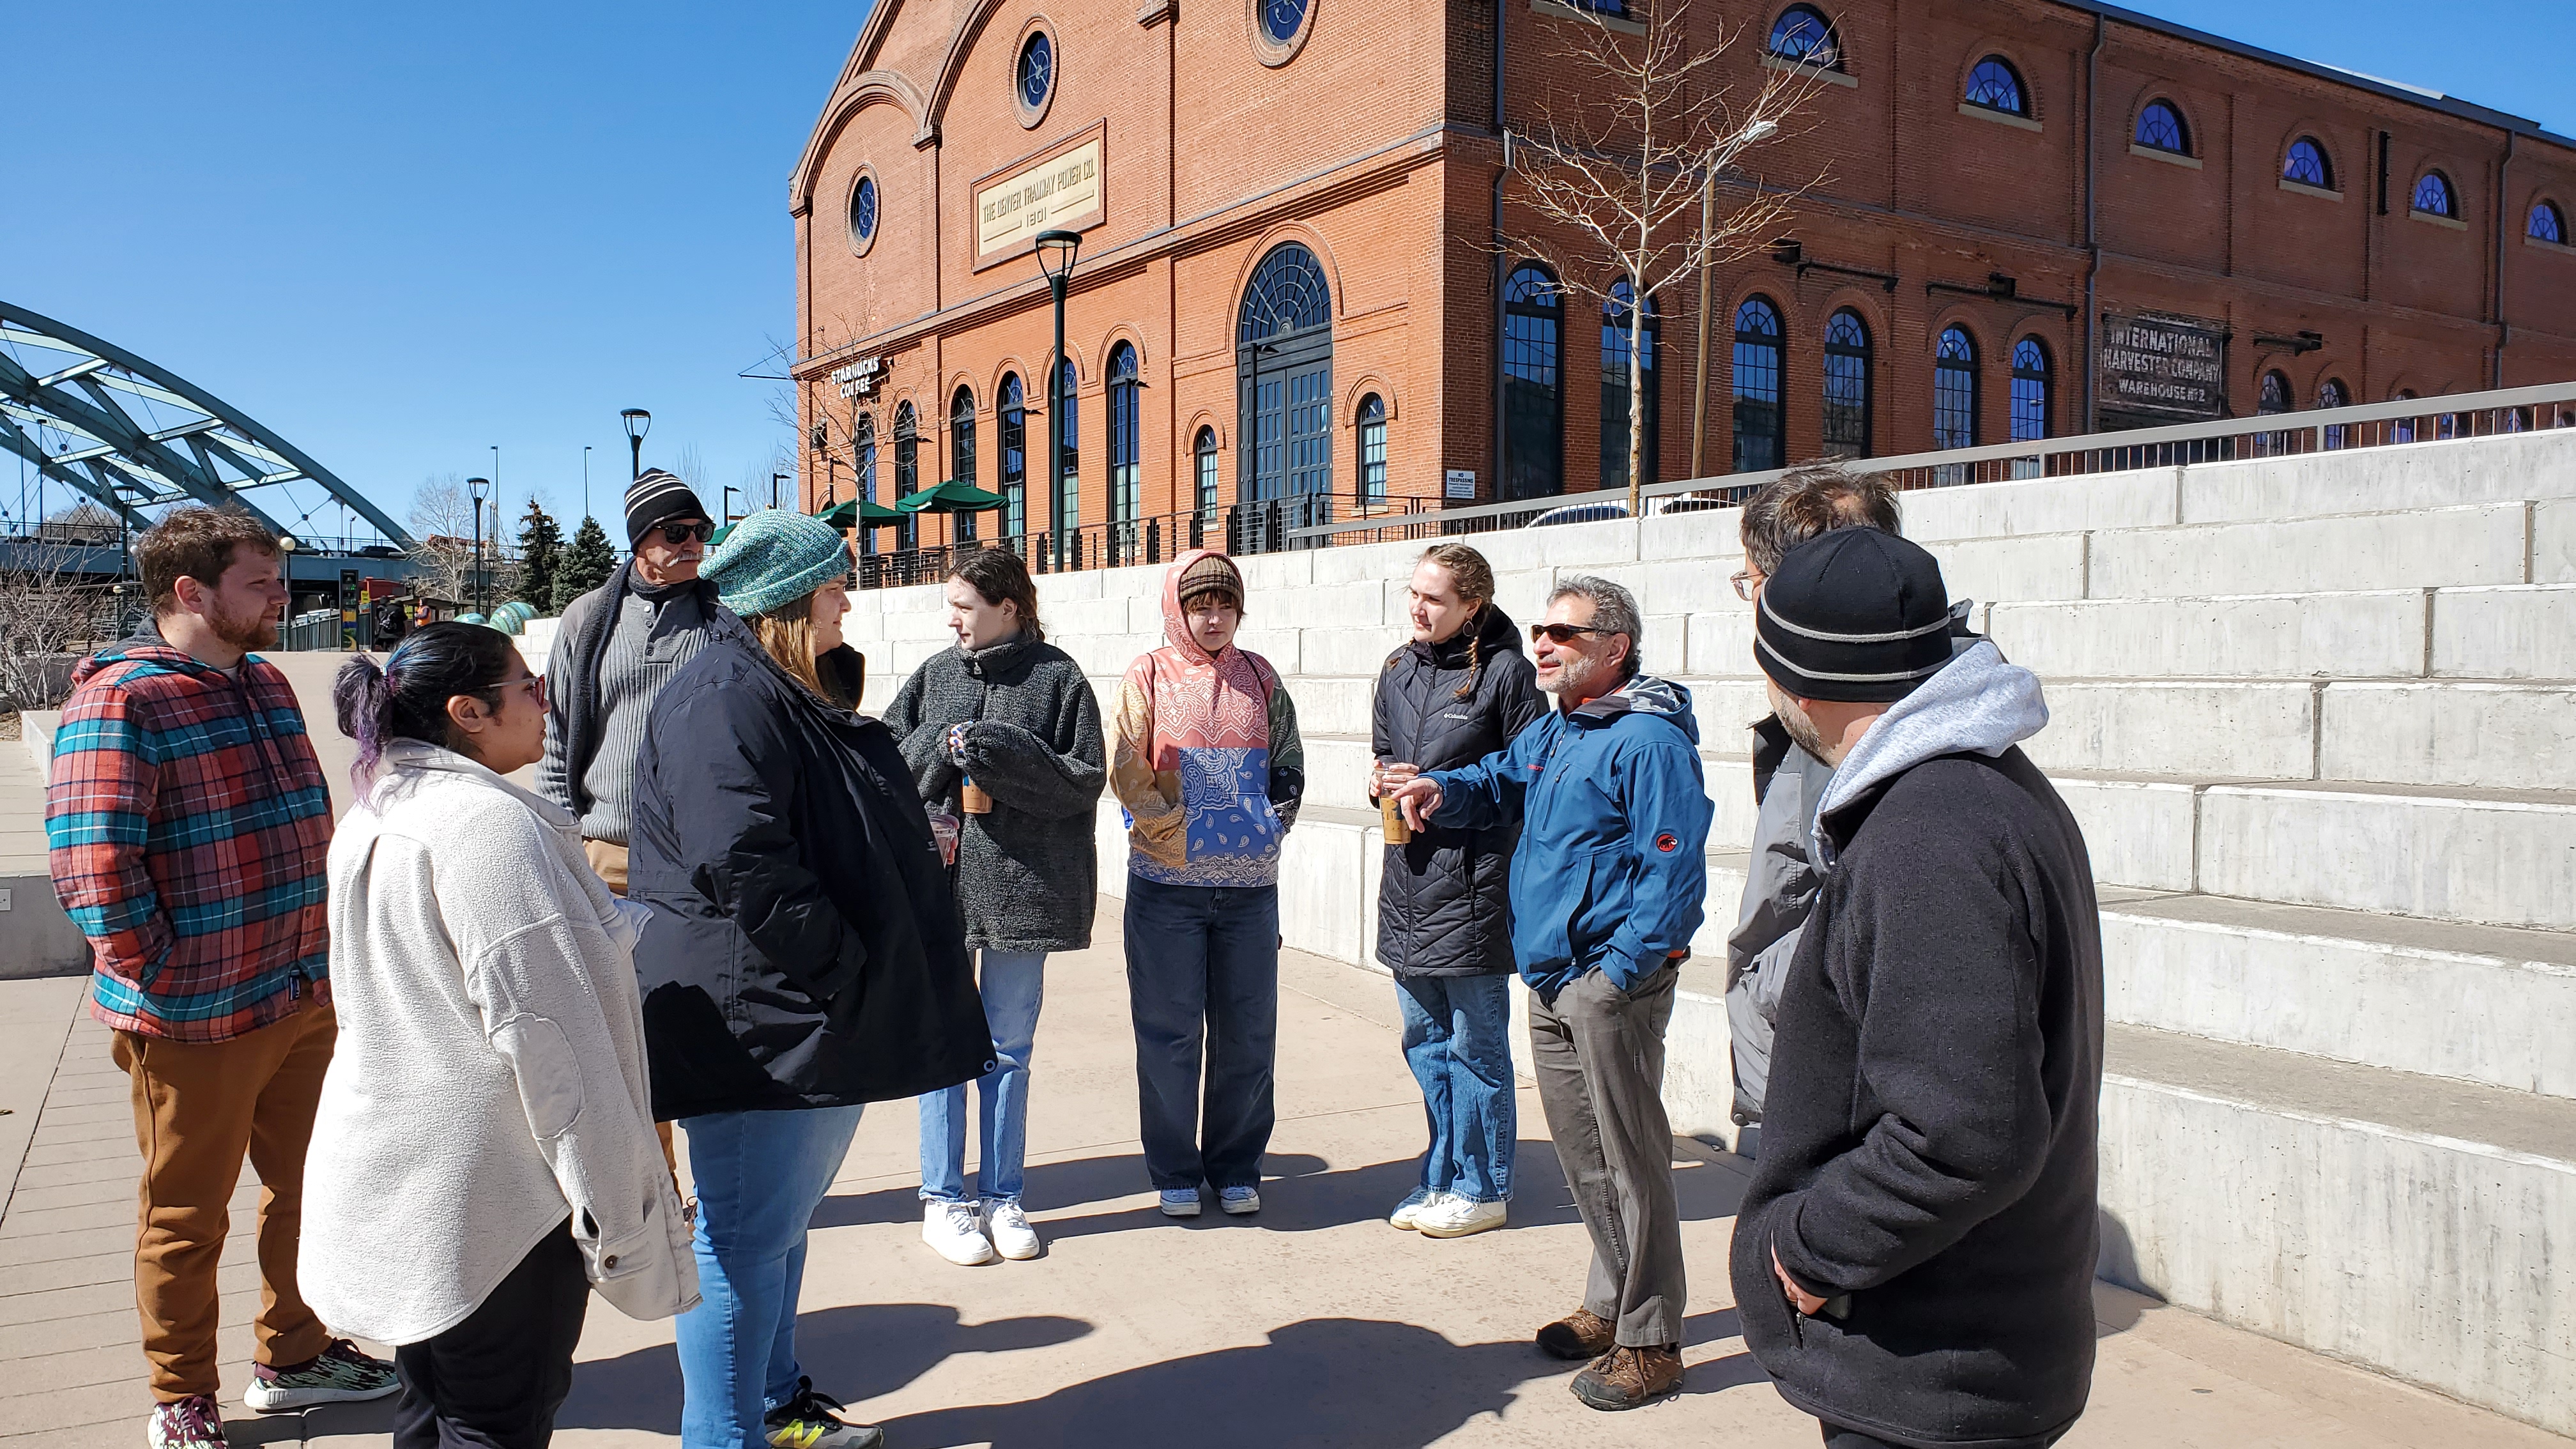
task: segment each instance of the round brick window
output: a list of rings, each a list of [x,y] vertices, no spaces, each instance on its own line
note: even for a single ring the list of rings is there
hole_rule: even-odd
[[[1042,22],[1033,22],[1024,32],[1018,49],[1014,70],[1014,103],[1023,127],[1032,127],[1040,123],[1049,109],[1057,87],[1060,54],[1052,28]]]
[[[1322,0],[1247,0],[1247,18],[1250,37],[1256,56],[1264,65],[1275,67],[1287,64],[1301,50],[1312,30],[1313,11]]]
[[[880,229],[882,199],[877,180],[871,170],[863,168],[851,186],[848,210],[848,238],[854,254],[865,255],[871,249]]]

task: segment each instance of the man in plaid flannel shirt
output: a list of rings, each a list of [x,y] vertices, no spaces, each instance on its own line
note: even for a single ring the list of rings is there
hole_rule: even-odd
[[[113,1030],[112,1057],[129,1076],[142,1173],[135,1277],[143,1340],[158,1405],[146,1428],[153,1449],[220,1447],[216,1277],[232,1196],[246,1153],[264,1187],[257,1240],[263,1295],[248,1403],[262,1412],[386,1395],[397,1387],[389,1366],[332,1337],[299,1296],[295,1273],[305,1150],[337,1029],[327,984],[326,857],[332,829],[330,793],[288,680],[249,649],[272,646],[285,590],[277,538],[241,511],[189,508],[173,511],[134,544],[155,626],[82,662],[56,738],[46,807],[51,871],[60,901],[93,945],[92,1011]]]

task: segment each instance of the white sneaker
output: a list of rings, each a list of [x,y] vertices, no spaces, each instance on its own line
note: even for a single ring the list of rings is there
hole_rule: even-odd
[[[1387,1220],[1391,1226],[1401,1230],[1412,1231],[1418,1228],[1421,1214],[1447,1200],[1448,1193],[1417,1188],[1392,1212]]]
[[[992,1262],[995,1257],[994,1247],[981,1229],[975,1203],[926,1200],[922,1235],[925,1242],[951,1263],[961,1266],[974,1266]]]
[[[1003,1258],[1015,1261],[1033,1260],[1041,1253],[1042,1243],[1028,1221],[1019,1202],[991,1200],[986,1203],[984,1212],[986,1229],[993,1244]]]
[[[1163,1215],[1176,1218],[1195,1217],[1201,1214],[1202,1204],[1199,1192],[1194,1188],[1163,1190],[1158,1194],[1159,1208]]]
[[[1507,1220],[1507,1203],[1500,1201],[1479,1203],[1455,1194],[1447,1194],[1436,1204],[1425,1208],[1417,1215],[1416,1228],[1425,1237],[1446,1239],[1466,1236],[1503,1226]]]
[[[1227,1215],[1245,1215],[1259,1213],[1261,1202],[1257,1189],[1249,1185],[1238,1185],[1222,1188],[1219,1195],[1221,1208]]]

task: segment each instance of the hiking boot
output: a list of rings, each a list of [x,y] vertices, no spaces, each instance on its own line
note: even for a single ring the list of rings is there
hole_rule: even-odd
[[[992,1200],[985,1204],[986,1230],[995,1248],[1004,1259],[1023,1261],[1036,1258],[1042,1250],[1041,1240],[1029,1223],[1020,1204],[1014,1201]]]
[[[991,1262],[995,1257],[994,1247],[982,1231],[975,1203],[962,1201],[924,1200],[923,1241],[949,1262],[959,1266],[975,1266]]]
[[[1202,1210],[1201,1196],[1196,1188],[1161,1190],[1158,1196],[1159,1210],[1163,1215],[1176,1218],[1189,1218],[1199,1216]]]
[[[1445,1201],[1448,1195],[1442,1191],[1417,1188],[1397,1206],[1387,1219],[1390,1226],[1409,1231],[1418,1229],[1421,1215]]]
[[[1258,1213],[1262,1207],[1257,1188],[1248,1185],[1222,1187],[1219,1194],[1222,1211],[1229,1215],[1244,1215]]]
[[[882,1449],[886,1439],[883,1430],[875,1426],[848,1424],[832,1412],[844,1408],[838,1401],[813,1389],[811,1377],[800,1377],[798,1393],[790,1401],[771,1411],[763,1418],[766,1441],[774,1449]]]
[[[1424,1208],[1417,1217],[1417,1230],[1426,1238],[1445,1239],[1462,1237],[1505,1226],[1508,1214],[1507,1205],[1504,1201],[1479,1202],[1451,1193],[1439,1204]]]
[[[1577,1375],[1570,1387],[1575,1396],[1596,1410],[1617,1411],[1638,1408],[1659,1398],[1679,1391],[1684,1370],[1678,1344],[1647,1347],[1615,1346]]]
[[[1615,1325],[1585,1308],[1579,1308],[1574,1313],[1539,1330],[1536,1336],[1536,1344],[1551,1356],[1568,1361],[1597,1359],[1615,1346]]]
[[[226,1440],[216,1400],[206,1395],[191,1395],[171,1402],[159,1404],[147,1420],[147,1443],[150,1449],[226,1449]]]
[[[373,1400],[393,1394],[399,1386],[392,1364],[366,1355],[346,1339],[332,1339],[322,1354],[302,1365],[285,1368],[255,1365],[253,1379],[244,1392],[244,1405],[259,1413],[291,1411],[322,1404]]]

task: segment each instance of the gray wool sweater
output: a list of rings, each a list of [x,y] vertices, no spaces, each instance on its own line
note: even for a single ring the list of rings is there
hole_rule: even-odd
[[[1089,947],[1097,887],[1095,808],[1106,779],[1104,739],[1096,698],[1076,663],[1060,649],[1024,635],[978,651],[948,648],[923,663],[904,683],[882,718],[896,736],[923,801],[958,811],[961,777],[970,776],[994,801],[990,814],[965,815],[954,881],[968,947],[1012,951],[1066,951]],[[967,722],[964,770],[952,761],[946,734],[958,722]]]

